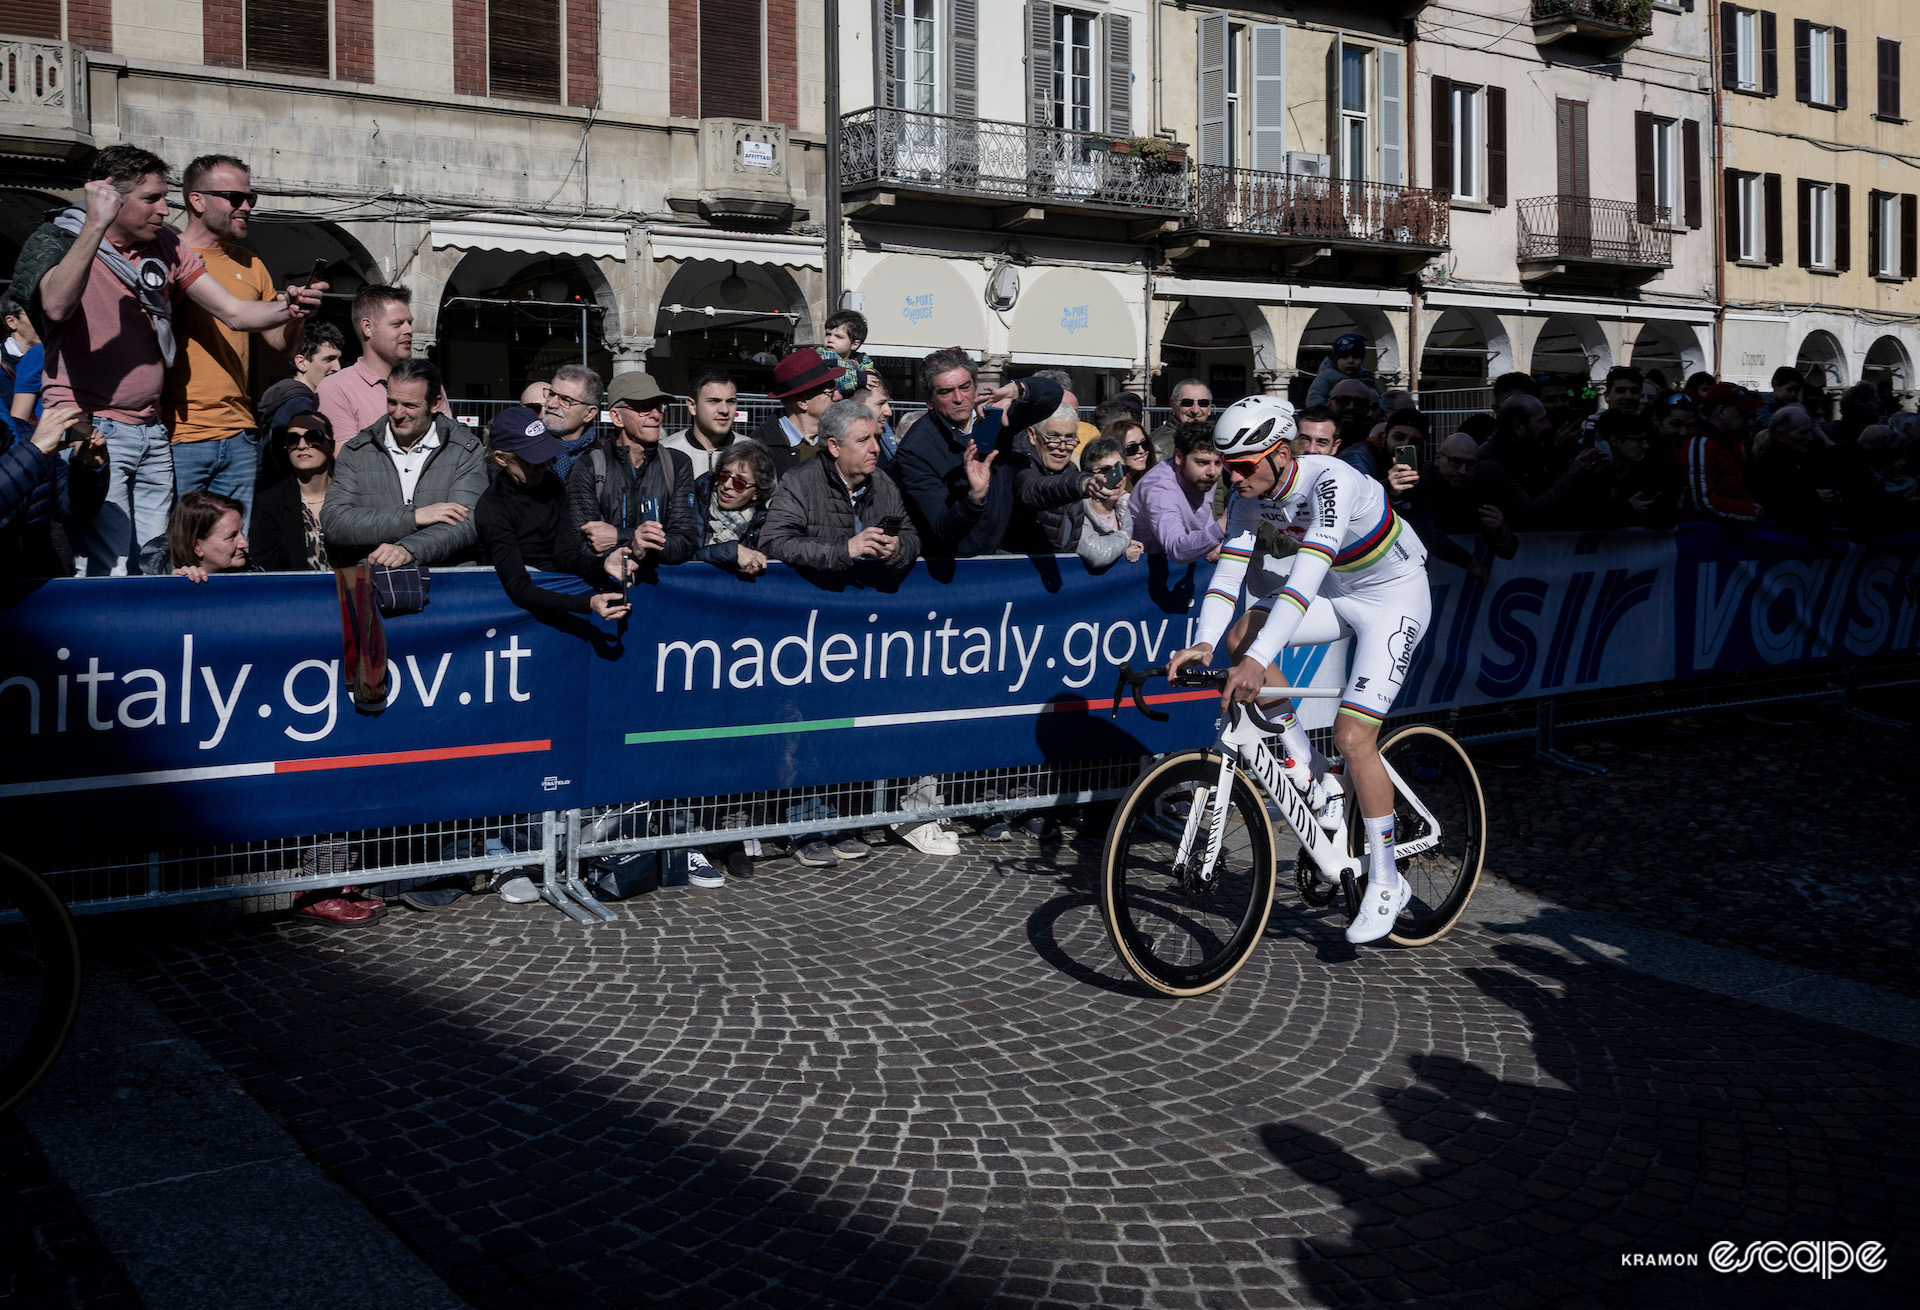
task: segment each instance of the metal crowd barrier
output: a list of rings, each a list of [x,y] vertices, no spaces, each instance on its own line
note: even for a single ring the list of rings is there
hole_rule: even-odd
[[[75,862],[18,852],[44,873],[77,914],[239,901],[243,910],[285,910],[299,893],[348,885],[362,887],[518,870],[536,882],[544,901],[584,926],[615,921],[618,917],[586,885],[593,861],[648,851],[711,847],[942,820],[1066,808],[1117,800],[1139,774],[1143,757],[1004,768],[929,778],[898,778],[695,798],[646,798],[615,806],[489,817],[194,848],[104,851]],[[1896,724],[1859,706],[1860,693],[1920,684],[1920,657],[1739,674],[1396,716],[1387,725],[1431,721],[1472,746],[1531,739],[1538,757],[1584,774],[1606,771],[1562,752],[1558,735],[1567,730],[1823,699],[1866,721]],[[1329,749],[1330,733],[1315,732],[1316,744]]]

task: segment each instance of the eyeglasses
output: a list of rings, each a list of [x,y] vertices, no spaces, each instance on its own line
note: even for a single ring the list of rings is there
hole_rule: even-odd
[[[1467,457],[1460,457],[1442,452],[1438,457],[1443,460],[1457,468],[1464,469],[1471,468],[1479,462],[1479,456]]]
[[[1367,398],[1358,396],[1336,396],[1330,398],[1329,403],[1336,407],[1347,407],[1361,405],[1367,403]]]
[[[258,193],[250,191],[204,190],[193,192],[197,194],[222,198],[235,208],[245,205],[256,206],[259,198]]]
[[[290,430],[286,439],[289,450],[304,445],[310,446],[317,450],[326,451],[334,445],[331,436],[309,429]]]
[[[1064,447],[1074,445],[1078,439],[1078,432],[1061,435],[1057,435],[1049,433],[1042,433],[1043,440],[1049,447]]]
[[[1260,467],[1267,457],[1263,456],[1257,459],[1231,459],[1224,461],[1224,470],[1230,474],[1236,474],[1244,478],[1250,478]]]
[[[1123,446],[1123,454],[1127,457],[1133,457],[1146,451],[1149,447],[1149,443],[1143,441],[1129,442]]]
[[[1185,399],[1174,403],[1176,408],[1185,408],[1204,409],[1212,407],[1210,399]]]
[[[731,493],[757,491],[757,483],[733,473],[729,472],[720,475],[716,480],[716,485],[719,490]]]
[[[595,403],[579,397],[569,396],[549,387],[546,395],[550,401],[555,401],[570,406],[590,407]]]

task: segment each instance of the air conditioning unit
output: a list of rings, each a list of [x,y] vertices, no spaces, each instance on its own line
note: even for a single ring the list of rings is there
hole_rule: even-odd
[[[1292,151],[1285,154],[1285,171],[1290,174],[1324,178],[1329,177],[1331,173],[1331,163],[1329,154]]]

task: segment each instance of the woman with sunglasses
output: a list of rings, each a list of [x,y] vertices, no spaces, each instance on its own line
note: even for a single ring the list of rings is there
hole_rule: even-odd
[[[759,535],[766,518],[766,507],[776,482],[772,456],[765,446],[753,439],[741,439],[719,452],[714,467],[695,481],[695,502],[699,541],[693,557],[749,577],[764,573],[768,557],[758,549]]]
[[[1147,431],[1139,421],[1124,418],[1115,420],[1102,429],[1099,437],[1115,441],[1120,449],[1121,459],[1126,471],[1123,484],[1123,498],[1130,497],[1141,479],[1159,460]]]
[[[276,463],[286,466],[287,472],[258,492],[253,510],[251,538],[253,563],[270,572],[325,571],[331,567],[321,525],[321,514],[331,482],[335,459],[334,435],[330,421],[316,410],[295,414],[276,437]]]
[[[1395,862],[1393,843],[1394,788],[1378,752],[1378,729],[1392,706],[1432,614],[1424,545],[1393,509],[1383,485],[1336,457],[1293,455],[1293,407],[1279,397],[1255,396],[1238,402],[1220,415],[1212,438],[1233,487],[1224,542],[1203,603],[1195,644],[1169,658],[1170,680],[1186,665],[1207,666],[1223,636],[1235,662],[1222,693],[1223,710],[1233,701],[1252,705],[1261,686],[1285,684],[1277,657],[1288,646],[1326,645],[1344,636],[1352,637],[1352,662],[1333,733],[1346,770],[1338,793],[1325,794],[1326,759],[1317,757],[1289,704],[1269,707],[1262,716],[1279,737],[1284,770],[1330,832],[1340,830],[1348,787],[1356,794],[1367,834],[1368,878],[1365,898],[1345,937],[1353,944],[1386,937],[1411,894]],[[1246,615],[1228,631],[1244,587],[1250,604]],[[1281,575],[1287,542],[1293,545],[1288,573]]]

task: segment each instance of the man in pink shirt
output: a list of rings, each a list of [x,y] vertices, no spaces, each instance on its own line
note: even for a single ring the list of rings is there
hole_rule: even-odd
[[[331,422],[337,452],[364,429],[387,422],[386,378],[398,363],[411,357],[413,319],[409,288],[371,284],[357,293],[351,313],[363,349],[360,359],[322,382],[318,391],[318,410]],[[436,407],[436,413],[450,413],[444,394]]]
[[[37,281],[31,304],[46,325],[45,403],[48,408],[75,406],[89,413],[109,445],[109,485],[105,502],[86,531],[80,563],[82,573],[125,575],[150,544],[164,539],[173,497],[173,468],[167,430],[157,419],[166,372],[177,351],[171,299],[181,293],[235,332],[266,331],[309,316],[319,307],[324,285],[291,290],[285,299],[245,302],[205,275],[203,260],[166,227],[168,165],[153,153],[128,145],[101,150],[90,170],[82,207],[69,208],[49,226],[72,235],[71,247]]]

